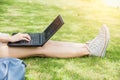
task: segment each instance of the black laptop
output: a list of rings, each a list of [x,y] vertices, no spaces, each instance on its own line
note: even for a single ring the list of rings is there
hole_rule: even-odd
[[[30,42],[23,40],[15,42],[10,42],[9,41],[8,46],[19,47],[35,47],[42,46],[56,33],[64,23],[62,18],[59,14],[52,23],[41,33],[27,33],[30,35],[31,39],[31,41]]]

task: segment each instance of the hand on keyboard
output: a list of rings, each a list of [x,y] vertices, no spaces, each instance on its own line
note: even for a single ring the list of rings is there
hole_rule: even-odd
[[[31,39],[31,37],[27,34],[19,33],[17,34],[16,34],[10,37],[10,42],[15,42],[19,41],[24,40],[29,42]]]

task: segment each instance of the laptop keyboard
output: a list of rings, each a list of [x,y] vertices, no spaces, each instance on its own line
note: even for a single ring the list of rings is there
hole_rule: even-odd
[[[23,40],[19,41],[19,43],[24,44],[30,44],[28,45],[35,44],[33,45],[37,44],[40,44],[41,40],[40,42],[41,38],[40,40],[41,36],[40,33],[35,33],[33,34],[29,34],[31,38],[31,41],[30,42]]]
[[[39,44],[43,41],[41,41],[42,39],[40,34],[38,33],[34,33],[36,34],[30,34],[30,36],[32,40],[31,39],[30,44]]]

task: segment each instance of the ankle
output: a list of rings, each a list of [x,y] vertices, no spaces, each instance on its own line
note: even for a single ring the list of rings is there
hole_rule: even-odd
[[[85,50],[86,48],[86,52],[89,56],[91,54],[88,48],[88,45],[86,43],[84,46]]]

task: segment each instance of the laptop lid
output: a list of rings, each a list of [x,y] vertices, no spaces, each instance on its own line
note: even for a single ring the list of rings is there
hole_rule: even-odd
[[[59,14],[52,23],[46,28],[42,34],[43,34],[43,46],[44,44],[45,43],[58,31],[64,23],[64,22],[61,16]]]

